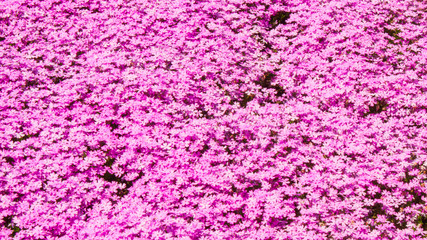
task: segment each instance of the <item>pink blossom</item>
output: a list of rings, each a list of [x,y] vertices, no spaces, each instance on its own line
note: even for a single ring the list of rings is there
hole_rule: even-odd
[[[426,3],[422,1],[275,1],[141,1],[137,0],[93,2],[78,1],[7,1],[0,2],[0,64],[0,200],[0,239],[7,239],[371,239],[421,239],[427,235],[426,144],[426,66]]]

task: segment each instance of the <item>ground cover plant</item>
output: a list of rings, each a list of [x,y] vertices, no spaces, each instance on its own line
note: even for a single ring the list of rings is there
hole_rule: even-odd
[[[427,190],[426,186],[427,124],[426,40],[427,2],[420,0],[292,0],[286,1],[264,0],[120,0],[116,1],[58,0],[2,0],[0,8],[0,239],[189,239],[427,239]]]

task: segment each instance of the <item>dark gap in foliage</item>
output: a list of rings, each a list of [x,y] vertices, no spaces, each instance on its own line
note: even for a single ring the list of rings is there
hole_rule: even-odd
[[[270,137],[272,137],[272,143],[277,144],[277,140],[278,132],[276,132],[272,130],[270,132]]]
[[[112,107],[114,111],[114,115],[117,115],[117,113],[120,108],[120,104],[116,103],[115,105],[114,103]]]
[[[27,88],[35,87],[39,85],[39,82],[36,80],[26,80],[25,85],[26,89]]]
[[[50,65],[45,65],[44,68],[48,70],[49,71],[50,71],[54,70],[54,66]]]
[[[102,73],[107,71],[105,70],[100,66],[97,66],[96,68],[95,66],[95,72],[98,73]]]
[[[3,225],[8,228],[11,224],[13,220],[13,216],[10,215],[8,216],[3,217],[3,221],[4,223]]]
[[[96,86],[92,85],[94,84],[92,84],[86,85],[87,89],[86,87],[87,92],[82,96],[83,99],[91,95],[88,95],[94,92],[92,91],[94,90]]]
[[[276,91],[276,97],[282,97],[282,96],[285,92],[283,88],[279,85],[274,85],[273,87]]]
[[[205,111],[205,109],[203,106],[197,109],[201,112],[203,118],[209,119],[213,119],[214,117],[214,115],[209,113],[206,109]]]
[[[225,151],[226,151],[228,155],[232,155],[233,153],[229,146],[225,146]]]
[[[258,224],[261,224],[264,218],[264,214],[259,215],[256,219],[255,219]],[[259,229],[259,227],[256,228]]]
[[[407,226],[407,222],[403,222],[397,219],[397,217],[393,215],[388,215],[387,220],[392,223],[393,223],[393,224],[397,229],[401,229],[402,230],[406,228]]]
[[[427,231],[427,216],[425,215],[418,215],[416,219],[416,224],[421,226],[421,228],[425,231]],[[406,228],[406,223],[405,226]]]
[[[167,70],[171,70],[172,64],[172,62],[170,61],[165,61],[166,66],[165,69]],[[202,80],[205,80],[203,78],[202,76]]]
[[[255,137],[253,132],[249,130],[243,130],[241,134],[246,142],[244,143],[247,143],[247,140],[255,140]]]
[[[79,10],[88,10],[89,12],[90,8],[86,6],[82,6],[84,7],[80,7]]]
[[[256,180],[252,180],[250,181],[251,185],[252,186],[245,188],[246,193],[247,192],[252,191],[259,189],[263,188],[262,187],[262,185],[261,181]]]
[[[73,110],[74,106],[75,103],[78,102],[82,103],[85,101],[82,99],[79,99],[75,100],[68,104],[66,107],[68,110]],[[69,121],[73,120],[72,119],[72,116],[68,116],[70,117],[66,117],[70,119]]]
[[[76,57],[75,58],[77,59],[82,55],[86,53],[85,51],[79,51],[76,53]]]
[[[299,207],[297,202],[294,202],[294,209],[296,217],[298,217],[302,216],[300,209],[297,207]]]
[[[383,207],[383,205],[384,204],[376,202],[373,206],[365,206],[363,207],[369,210],[369,211],[366,217],[367,221],[369,219],[375,218],[379,215],[386,215],[386,212]]]
[[[21,230],[17,225],[12,223],[13,221],[13,215],[9,215],[4,217],[3,218],[3,225],[4,227],[9,229],[12,230],[12,234],[10,235],[12,238],[15,237],[16,233],[20,232]]]
[[[245,189],[240,189],[236,187],[233,183],[231,183],[232,191],[228,194],[232,195],[236,194],[240,196],[244,199],[247,199],[249,195],[248,191],[243,190]]]
[[[151,127],[152,127],[156,125],[156,122],[150,121],[144,126]]]
[[[4,41],[6,38],[4,37],[0,37],[0,42]]]
[[[171,224],[173,225],[163,225],[159,227],[159,231],[160,230],[166,233],[171,233],[173,237],[176,237],[176,232],[177,228],[175,224]]]
[[[272,179],[271,179],[268,181],[271,186],[271,190],[275,190],[281,187],[283,187],[283,182],[281,177],[279,176],[277,176]]]
[[[11,156],[7,156],[3,158],[5,159],[5,161],[9,164],[13,166],[15,162],[14,158],[10,157]]]
[[[224,134],[224,140],[227,141],[234,141],[232,140],[236,141],[237,140],[236,138],[238,135],[238,133],[232,133],[232,132],[228,130],[229,131],[225,131]]]
[[[112,80],[108,83],[113,84],[122,84],[123,83],[122,79],[118,78],[116,78]]]
[[[243,97],[240,99],[236,100],[232,100],[230,101],[230,105],[232,105],[236,102],[238,102],[240,106],[240,107],[245,108],[246,108],[248,102],[252,101],[253,100],[255,96],[254,94],[250,94],[244,93]]]
[[[236,161],[233,159],[228,159],[230,160],[219,162],[212,162],[209,164],[213,167],[221,165],[221,164],[226,167],[236,164]]]
[[[303,135],[302,138],[302,142],[303,144],[307,144],[312,143],[312,142],[309,136],[307,136]]]
[[[200,102],[200,98],[197,97],[193,94],[190,93],[188,94],[184,97],[183,102],[184,104],[189,105],[194,104]]]
[[[265,50],[266,49],[272,49],[272,44],[264,40],[263,42],[265,49],[263,49],[264,52]],[[272,55],[268,54],[268,58],[272,57],[270,56]]]
[[[116,120],[110,120],[106,121],[106,123],[109,127],[110,126],[111,129],[114,130],[118,129],[120,125]]]
[[[295,196],[299,199],[306,199],[308,194],[306,193],[301,193],[303,194],[298,194]]]
[[[270,21],[269,22],[270,28],[269,30],[275,29],[278,25],[282,24],[284,25],[286,24],[288,19],[290,18],[291,12],[282,11],[278,11],[280,12],[277,12],[270,17]]]
[[[242,207],[237,209],[231,212],[234,212],[232,213],[239,215],[243,218],[245,217],[244,211],[244,207]]]
[[[138,176],[135,180],[129,181],[124,180],[123,178],[124,176],[119,177],[113,174],[112,174],[108,171],[106,171],[104,175],[100,176],[100,175],[97,176],[108,182],[115,182],[123,184],[125,184],[125,188],[123,189],[118,189],[117,194],[120,197],[122,197],[128,194],[129,192],[129,188],[131,188],[132,187],[134,182],[144,176],[144,172],[140,172]]]
[[[25,135],[19,138],[14,137],[13,136],[11,140],[14,142],[19,142],[24,141],[32,137],[39,137],[40,132],[41,134],[41,129],[40,131],[34,134],[31,134]]]
[[[267,152],[271,150],[274,146],[274,143],[269,143],[264,149],[265,152]]]
[[[21,202],[21,201],[24,197],[26,195],[19,193],[16,194],[19,195],[15,198],[14,198],[13,202]]]
[[[344,107],[346,108],[350,108],[354,107],[354,103],[352,102],[347,98],[345,98],[344,103]]]
[[[103,141],[99,141],[99,144],[100,148],[101,148],[106,145],[106,141],[102,140]]]
[[[372,183],[374,185],[380,188],[382,192],[383,191],[387,191],[392,192],[393,190],[394,189],[384,184],[379,183],[377,180],[373,180]]]
[[[292,119],[294,120],[289,120],[288,123],[291,124],[296,124],[302,121],[299,119]]]
[[[253,8],[257,6],[257,4],[255,3],[243,3],[249,8]]]
[[[234,226],[242,223],[243,221],[241,220],[245,217],[244,212],[244,207],[242,207],[232,211],[230,212],[241,216],[243,218],[241,218],[237,221],[234,223],[230,223],[226,221],[225,220],[224,225],[226,225],[228,227]],[[228,213],[224,212],[223,215],[225,217],[226,217]]]
[[[425,201],[423,201],[423,197],[424,199],[427,195],[424,193],[417,190],[411,190],[409,191],[405,191],[406,196],[407,195],[411,195],[413,199],[402,206],[400,207],[409,207],[415,204],[418,204],[425,205]]]
[[[128,194],[129,192],[128,188],[124,188],[126,189],[118,189],[116,194],[118,195],[116,196],[122,197]]]
[[[276,91],[276,97],[281,97],[285,92],[283,88],[281,86],[277,84],[273,85],[271,84],[273,79],[277,76],[274,72],[266,72],[256,81],[255,82],[255,83],[263,88],[271,89],[275,89]]]
[[[238,189],[237,188],[232,182],[231,186],[232,185],[231,187],[232,193],[238,193],[236,194],[240,193],[240,190]]]
[[[58,236],[56,237],[60,238],[66,235],[66,232],[61,231],[59,228],[55,227],[51,227],[48,231],[49,232],[51,236]]]
[[[314,169],[312,168],[316,165],[310,160],[308,162],[304,162],[304,164],[307,168],[312,169]]]
[[[409,175],[409,172],[407,171],[405,171],[405,178],[403,180],[404,183],[408,183],[413,179],[417,177],[418,176],[413,176]]]
[[[307,76],[301,75],[296,75],[295,79],[294,80],[294,86],[299,86],[304,83],[307,79]],[[308,95],[306,94],[302,94],[303,97],[305,97]]]
[[[49,78],[51,79],[54,84],[58,84],[67,79],[66,77],[60,76],[50,76]]]
[[[135,148],[135,152],[139,154],[144,153],[144,154],[148,154],[150,151],[143,147],[139,146]]]
[[[401,32],[399,29],[392,29],[384,28],[384,32],[388,34],[389,36],[393,38],[394,39],[390,39],[386,38],[387,39],[389,43],[395,45],[399,43],[395,42],[397,40],[401,40],[402,38],[397,35]]]
[[[66,117],[65,120],[69,121],[70,123],[73,119],[73,116],[70,115]]]
[[[386,100],[382,99],[380,100],[378,100],[374,105],[370,106],[369,105],[369,110],[368,112],[364,114],[364,117],[371,114],[378,114],[386,110],[388,106],[388,104]]]
[[[123,72],[127,67],[128,69],[128,65],[124,64],[122,64],[118,66],[118,69],[121,71],[119,72]]]
[[[320,38],[317,39],[320,44],[324,43],[326,40],[326,38],[322,38],[324,37]]]
[[[148,89],[144,94],[148,97],[149,97],[161,100],[163,101],[166,100],[167,91],[165,90],[161,90],[160,92],[156,92],[151,89]]]
[[[105,166],[109,167],[113,167],[112,166],[116,160],[116,159],[111,157],[107,157],[105,164]]]
[[[77,16],[77,15],[74,11],[67,9],[66,8],[63,12],[67,15],[64,16],[68,19],[72,16]]]
[[[197,158],[198,157],[204,156],[202,155],[207,152],[210,148],[208,144],[204,144],[203,149],[199,150],[196,154]]]
[[[73,67],[74,66],[82,66],[82,64],[78,63],[75,61],[71,61],[71,65],[69,65]],[[80,73],[79,69],[78,71],[77,69],[76,73]]]
[[[221,162],[211,162],[210,165],[211,167],[215,167],[220,165],[224,163]]]
[[[256,39],[258,43],[260,43],[264,45],[264,48],[260,51],[262,52],[266,52],[266,49],[270,49],[271,51],[272,47],[272,44],[266,41],[263,37],[261,33],[255,33],[250,36],[255,39]],[[269,56],[267,57],[272,57],[270,56],[272,55],[268,54]]]
[[[276,153],[273,157],[273,159],[277,159],[277,157],[284,158],[290,154],[293,150],[293,148],[289,147],[287,147],[283,149],[284,151],[285,152],[280,151]]]
[[[88,212],[93,209],[93,208],[96,203],[100,203],[100,200],[98,199],[94,199],[89,202],[82,202],[82,203],[79,210],[79,214],[82,216],[84,216],[83,220],[86,221],[89,219],[89,215],[86,213]],[[62,201],[62,198],[60,198],[56,200],[56,203],[58,203]],[[89,182],[89,179],[88,180]]]
[[[392,29],[384,28],[384,32],[386,33],[390,36],[396,39],[397,39],[401,38],[397,35],[401,32],[399,29]]]
[[[24,44],[22,45],[29,46],[31,44],[35,43],[38,41],[36,39],[34,40],[27,41],[26,39],[22,39],[21,42]]]
[[[382,145],[378,147],[376,147],[376,148],[373,152],[374,154],[378,154],[381,150],[387,150],[387,146],[386,145]]]
[[[125,118],[130,116],[131,114],[130,110],[129,109],[127,110],[123,113],[121,115],[122,118]]]
[[[410,156],[410,160],[413,161],[417,159],[417,155],[413,153],[411,153]],[[419,168],[420,167],[418,163],[417,166],[418,164],[417,168]]]

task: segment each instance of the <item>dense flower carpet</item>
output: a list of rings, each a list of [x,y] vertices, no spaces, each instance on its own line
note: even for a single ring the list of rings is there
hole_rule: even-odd
[[[427,2],[423,0],[79,0],[1,0],[0,9],[0,239],[5,240],[117,240],[121,239],[186,240],[385,239],[427,239],[427,76]]]

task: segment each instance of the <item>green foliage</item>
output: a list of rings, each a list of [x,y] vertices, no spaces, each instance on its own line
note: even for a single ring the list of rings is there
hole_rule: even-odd
[[[12,230],[11,238],[15,237],[16,234],[21,231],[21,228],[16,225],[17,224],[12,223],[13,221],[13,217],[15,216],[7,216],[3,218],[3,225],[7,228],[11,230]]]
[[[425,215],[418,215],[415,222],[416,224],[417,225],[421,227],[423,227],[421,228],[425,231],[427,231],[427,216]]]
[[[392,29],[384,28],[384,32],[388,34],[388,35],[393,38],[391,39],[387,39],[389,43],[395,45],[399,44],[400,43],[396,41],[400,40],[399,41],[403,39],[400,36],[399,38],[399,33],[402,31],[398,29]]]
[[[282,86],[278,85],[279,84],[272,85],[272,83],[273,79],[278,75],[273,72],[266,72],[254,83],[265,89],[274,89],[276,92],[276,97],[282,97],[285,92]]]
[[[270,19],[269,23],[272,29],[276,28],[279,24],[286,24],[287,20],[290,18],[291,12],[280,11],[270,17]]]
[[[254,94],[249,94],[245,93],[243,97],[240,102],[239,101],[241,107],[245,108],[247,105],[247,103],[253,100],[255,96]]]
[[[115,158],[107,157],[105,165],[109,167],[111,167],[114,163],[116,159]]]
[[[17,138],[18,137],[12,137],[12,141],[15,142],[21,142],[26,140],[32,137],[36,137],[39,135],[37,134],[29,134],[25,135],[21,137]]]

